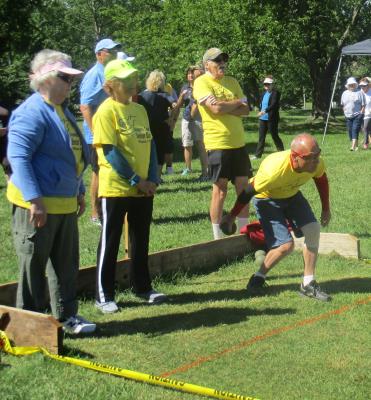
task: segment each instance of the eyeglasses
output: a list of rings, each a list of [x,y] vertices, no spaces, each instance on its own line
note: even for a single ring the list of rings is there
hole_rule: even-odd
[[[294,155],[301,158],[306,161],[310,161],[315,160],[319,158],[321,153],[321,149],[320,149],[316,152],[315,153],[311,152],[304,154],[300,154],[294,151],[292,151]]]
[[[63,81],[68,84],[72,84],[74,80],[74,76],[72,75],[70,75],[59,72],[57,75],[57,77],[61,79]]]

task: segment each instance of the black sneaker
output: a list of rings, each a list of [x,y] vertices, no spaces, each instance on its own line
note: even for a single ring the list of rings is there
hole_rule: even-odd
[[[246,288],[249,294],[256,296],[261,296],[267,294],[267,288],[269,287],[264,278],[257,276],[253,274],[250,278]]]
[[[319,284],[314,280],[304,287],[302,283],[300,289],[300,295],[310,297],[308,298],[313,298],[322,301],[330,301],[331,297],[326,293],[321,290]]]

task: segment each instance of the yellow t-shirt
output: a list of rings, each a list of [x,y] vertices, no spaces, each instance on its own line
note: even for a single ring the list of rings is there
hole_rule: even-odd
[[[228,114],[218,115],[214,115],[204,104],[200,104],[200,101],[212,94],[218,101],[224,101],[240,99],[245,97],[239,84],[233,77],[225,76],[218,81],[208,74],[204,74],[196,79],[194,83],[193,96],[196,100],[201,114],[204,134],[204,139],[206,150],[229,149],[233,149],[245,146],[244,130],[241,117]]]
[[[76,160],[77,176],[79,176],[82,172],[84,167],[84,163],[82,155],[82,144],[79,136],[70,122],[64,113],[61,105],[56,105],[50,102],[47,102],[54,107],[64,126],[71,138],[72,149]],[[77,211],[77,196],[69,197],[48,197],[44,196],[42,199],[48,214],[69,214]],[[18,206],[29,209],[32,203],[24,200],[23,196],[19,188],[10,181],[7,188],[7,197],[10,202]]]
[[[321,177],[325,171],[325,166],[322,157],[314,173],[304,172],[299,173],[293,170],[290,160],[290,149],[272,154],[265,158],[261,164],[257,173],[249,182],[253,182],[255,190],[259,193],[254,197],[261,198],[284,199],[294,196],[299,190],[301,186],[314,177]]]
[[[115,145],[128,162],[135,174],[139,175],[143,179],[147,179],[150,159],[151,143],[152,136],[150,131],[148,117],[144,107],[136,103],[123,104],[108,97],[99,107],[93,118],[93,130],[94,134],[93,143],[97,150],[99,169],[99,197],[132,197],[143,196],[136,187],[131,186],[128,180],[120,176],[112,167],[105,157],[103,151],[102,145],[105,144]]]

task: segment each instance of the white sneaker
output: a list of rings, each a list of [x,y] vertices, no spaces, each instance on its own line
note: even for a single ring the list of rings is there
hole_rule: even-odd
[[[165,174],[168,175],[173,175],[174,173],[173,167],[167,167],[166,170]]]
[[[181,175],[183,176],[187,176],[192,173],[192,170],[188,168],[186,168],[182,171]]]
[[[146,293],[138,294],[138,296],[147,300],[149,304],[159,304],[164,302],[168,299],[166,295],[162,293],[160,293],[154,290],[152,290]]]
[[[72,334],[87,333],[91,333],[95,331],[96,329],[96,324],[88,321],[82,317],[80,316],[69,317],[66,321],[63,322],[63,330],[68,333]]]
[[[110,313],[114,313],[118,311],[119,309],[117,305],[114,301],[110,301],[101,303],[97,301],[96,301],[95,305],[101,312],[105,314]]]

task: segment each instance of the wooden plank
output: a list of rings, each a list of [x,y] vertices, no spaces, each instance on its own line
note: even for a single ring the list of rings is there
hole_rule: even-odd
[[[197,244],[153,253],[149,255],[149,266],[152,277],[162,274],[174,272],[179,270],[188,271],[197,270],[197,271],[215,268],[231,260],[240,258],[253,250],[253,246],[250,240],[244,235],[237,235],[214,241],[206,242]],[[355,258],[360,259],[360,243],[359,239],[350,234],[332,233],[321,233],[319,252],[321,254],[326,254],[335,253],[345,257]],[[95,266],[90,266],[85,268],[80,269],[78,281],[78,293],[93,294],[95,290],[95,276],[96,270]],[[0,285],[0,304],[12,306],[15,304],[17,281]],[[116,278],[120,287],[125,288],[129,287],[128,274],[129,259],[125,259],[117,261]],[[303,248],[303,239],[295,239],[294,240],[297,248]]]
[[[360,259],[360,243],[359,239],[354,236],[349,234],[335,233],[321,233],[320,236],[319,254],[328,254],[335,253],[344,257]],[[295,239],[295,244],[298,248],[302,248],[304,244],[304,238]]]
[[[187,271],[200,271],[215,268],[229,261],[235,260],[242,257],[253,250],[253,246],[250,240],[244,235],[236,235],[230,237],[178,248],[152,253],[149,256],[149,268],[152,278],[161,274],[175,272],[180,270]],[[78,285],[78,294],[93,295],[95,291],[96,277],[96,266],[90,266],[79,270]],[[12,306],[15,304],[17,282],[12,282],[4,285],[0,285],[0,304]],[[116,279],[120,287],[125,288],[129,287],[128,268],[130,260],[124,259],[117,262],[116,275]]]
[[[4,315],[8,313],[8,317],[0,329],[5,331],[10,340],[12,340],[16,346],[38,346],[43,347],[52,353],[57,354],[61,354],[63,343],[63,335],[62,324],[57,321],[56,319],[49,315],[34,312],[0,305],[0,314]]]

